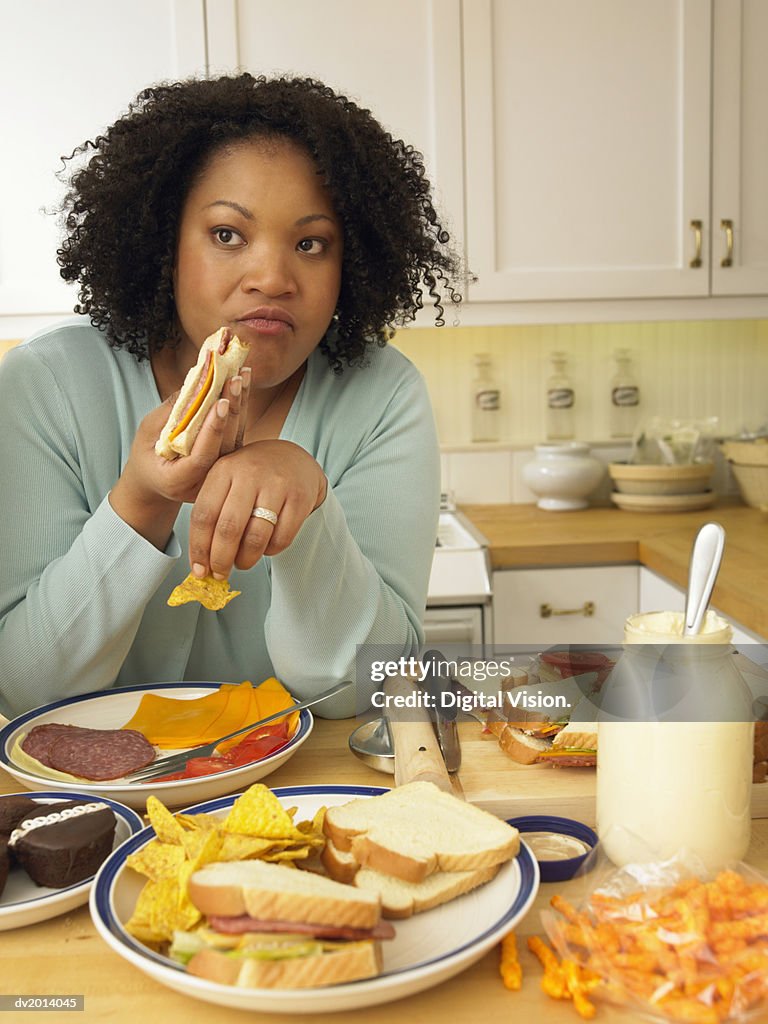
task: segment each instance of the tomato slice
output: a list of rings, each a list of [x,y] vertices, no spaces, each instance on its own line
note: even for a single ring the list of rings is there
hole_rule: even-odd
[[[161,782],[195,778],[250,764],[270,755],[285,745],[289,740],[287,720],[257,729],[247,734],[242,740],[223,755],[190,759],[183,771],[162,776],[151,781]]]
[[[195,778],[221,772],[233,768],[232,763],[228,762],[225,757],[205,757],[193,758],[188,761],[184,771],[161,776],[151,781],[155,782],[161,782]]]
[[[223,756],[234,766],[241,766],[261,759],[275,752],[284,746],[287,742],[286,738],[277,736],[249,737],[231,749]]]

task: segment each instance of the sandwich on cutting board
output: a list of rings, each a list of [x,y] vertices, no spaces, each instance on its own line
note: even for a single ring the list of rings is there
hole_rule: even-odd
[[[223,327],[206,339],[201,347],[197,362],[188,372],[181,389],[155,447],[156,453],[169,460],[190,454],[195,440],[211,408],[220,397],[227,381],[238,374],[248,356],[249,346],[242,343],[230,328]]]

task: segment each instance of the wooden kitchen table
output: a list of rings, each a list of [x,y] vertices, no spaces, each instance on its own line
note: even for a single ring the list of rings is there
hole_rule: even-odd
[[[224,1022],[297,1020],[296,1016],[249,1013],[217,1006],[182,996],[152,980],[117,955],[99,939],[86,906],[43,923],[0,933],[0,993],[31,996],[81,994],[86,998],[83,1014],[67,1014],[68,1021],[183,1021],[187,1024]],[[524,973],[523,989],[515,993],[504,988],[498,973],[498,949],[494,949],[466,971],[430,990],[389,1004],[363,1009],[367,1024],[410,1024],[438,1021],[448,1024],[477,1024],[478,1020],[576,1024],[580,1020],[571,1003],[552,1000],[540,990],[541,965],[528,951],[525,940],[530,934],[543,934],[539,915],[556,891],[577,900],[580,883],[543,884],[532,908],[517,928],[519,954]],[[311,783],[389,786],[391,779],[361,764],[347,749],[347,736],[355,722],[317,720],[311,737],[290,761],[266,780],[273,787]],[[748,862],[768,873],[768,820],[754,820]],[[0,1020],[44,1021],[50,1024],[61,1016],[54,1011],[13,1012]],[[595,1020],[608,1024],[642,1018],[601,1004]],[[347,1024],[355,1018],[355,1011],[314,1015],[325,1024]],[[0,770],[0,793],[20,792],[22,787],[10,776]]]

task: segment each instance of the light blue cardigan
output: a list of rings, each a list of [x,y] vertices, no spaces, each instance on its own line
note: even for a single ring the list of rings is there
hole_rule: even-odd
[[[80,318],[40,333],[5,356],[0,368],[0,711],[9,717],[55,699],[121,685],[177,680],[260,681],[273,673],[302,698],[354,673],[356,644],[386,645],[390,656],[411,655],[422,640],[421,628],[438,515],[439,455],[432,412],[422,376],[402,354],[390,348],[372,350],[369,365],[334,375],[322,353],[314,352],[280,436],[306,448],[321,464],[330,482],[326,500],[305,522],[289,549],[247,571],[233,570],[231,584],[243,593],[218,613],[193,604],[169,609],[166,596],[189,572],[187,548],[190,505],[183,505],[166,550],[157,550],[116,515],[106,498],[126,462],[139,421],[161,401],[149,364],[108,346],[103,335]],[[344,694],[317,707],[321,716],[342,717],[355,713],[354,695]]]

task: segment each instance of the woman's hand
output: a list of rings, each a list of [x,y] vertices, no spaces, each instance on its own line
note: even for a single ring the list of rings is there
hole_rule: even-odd
[[[264,554],[273,555],[283,551],[292,542],[304,521],[326,498],[327,480],[320,466],[306,450],[291,442],[277,439],[253,442],[218,459],[208,472],[195,500],[191,515],[189,541],[190,561],[196,575],[203,576],[210,572],[219,579],[228,577],[234,564],[238,569],[248,569],[254,566]],[[268,520],[251,516],[255,507],[267,508],[278,516],[277,524],[273,526]]]
[[[156,454],[155,444],[167,420],[177,396],[173,395],[146,416],[140,423],[127,461],[120,478],[110,493],[109,500],[115,512],[144,537],[161,549],[166,545],[182,502],[194,501],[211,467],[221,455],[233,451],[242,444],[245,422],[250,374],[244,374],[242,378],[234,378],[225,385],[222,398],[218,400],[210,411],[195,441],[190,455],[170,460]]]

